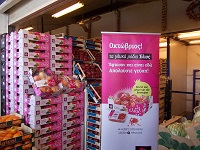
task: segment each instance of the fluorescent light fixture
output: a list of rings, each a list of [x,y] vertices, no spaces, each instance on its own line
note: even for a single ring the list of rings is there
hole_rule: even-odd
[[[200,31],[192,31],[194,32],[180,33],[178,36],[179,39],[188,38],[200,37]]]
[[[193,40],[188,42],[191,44],[199,44],[200,42],[200,40]]]
[[[160,44],[159,42],[159,47],[167,47],[167,42],[161,42]]]
[[[31,26],[27,27],[23,29],[28,31],[33,29],[33,27]]]
[[[84,6],[84,4],[79,2],[63,10],[61,10],[61,11],[56,13],[52,15],[52,17],[57,18],[62,16],[73,11],[78,9]]]

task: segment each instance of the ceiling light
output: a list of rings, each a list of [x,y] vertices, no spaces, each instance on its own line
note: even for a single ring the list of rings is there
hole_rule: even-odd
[[[200,43],[200,40],[194,40],[189,42],[191,44],[196,44]]]
[[[31,26],[29,26],[25,28],[23,29],[28,31],[33,29],[33,27]]]
[[[200,31],[192,31],[194,32],[180,33],[178,36],[179,39],[185,38],[189,38],[194,37],[192,38],[197,37],[199,37],[200,35]]]
[[[161,42],[160,44],[159,42],[159,47],[167,47],[167,42]]]
[[[52,15],[52,17],[57,18],[62,16],[73,11],[78,9],[84,6],[84,4],[79,2],[63,10],[61,10],[61,11],[56,13]]]

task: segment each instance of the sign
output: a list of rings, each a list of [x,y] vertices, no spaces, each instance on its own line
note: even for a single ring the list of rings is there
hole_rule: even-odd
[[[102,127],[101,150],[157,150],[158,130],[159,92],[159,34],[149,33],[132,33],[110,32],[102,32],[102,105]]]

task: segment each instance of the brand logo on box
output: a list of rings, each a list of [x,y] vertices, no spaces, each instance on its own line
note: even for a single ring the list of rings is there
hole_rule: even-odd
[[[24,34],[24,38],[27,38],[29,36],[26,34]]]
[[[24,43],[24,47],[28,47],[28,44],[26,43]]]
[[[28,56],[28,53],[26,52],[25,51],[24,56]]]
[[[55,51],[55,47],[52,47],[52,51]]]
[[[63,135],[66,136],[66,132],[64,132]]]
[[[28,62],[24,62],[24,66],[28,66]]]
[[[28,75],[28,71],[24,71],[24,75]]]

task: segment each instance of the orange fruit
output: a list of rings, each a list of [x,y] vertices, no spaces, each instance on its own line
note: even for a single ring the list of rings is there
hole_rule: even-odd
[[[19,130],[17,133],[21,136],[23,135],[23,132]]]
[[[9,133],[5,130],[0,130],[0,135],[3,137],[7,135],[5,134]]]
[[[13,136],[13,138],[15,138],[21,136],[19,133],[15,133]]]
[[[8,136],[6,136],[2,138],[4,139],[2,140],[7,140],[12,138]]]
[[[12,126],[10,129],[9,133],[10,133],[14,134],[18,132],[19,130],[17,126]]]
[[[13,146],[16,147],[23,145],[22,143],[18,143]]]
[[[2,135],[1,137],[0,135],[0,141],[4,140],[3,139]]]
[[[18,120],[21,119],[17,116],[13,116],[12,119],[14,120]]]
[[[5,135],[8,137],[11,138],[13,137],[13,134],[9,133]]]
[[[9,122],[7,121],[12,121],[12,117],[9,117],[4,121]]]
[[[31,140],[27,140],[23,143],[26,144],[31,143]]]
[[[8,146],[3,149],[6,150],[13,148],[12,147],[12,146]]]

